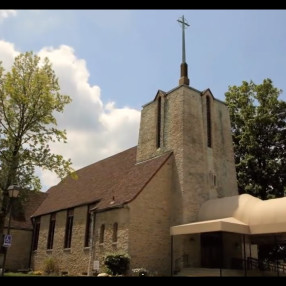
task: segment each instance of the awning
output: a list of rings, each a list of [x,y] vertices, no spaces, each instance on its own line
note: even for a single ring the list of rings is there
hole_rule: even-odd
[[[171,235],[175,235],[221,231],[253,235],[260,234],[286,233],[286,197],[266,200],[264,201],[247,194],[240,195],[209,200],[202,204],[199,214],[197,222],[174,226],[170,228]]]
[[[217,219],[213,220],[209,220],[180,225],[174,226],[170,228],[170,234],[173,235],[191,234],[200,233],[220,231],[228,232],[245,234],[249,234],[250,233],[249,226],[246,224],[232,217],[228,217],[228,218]]]

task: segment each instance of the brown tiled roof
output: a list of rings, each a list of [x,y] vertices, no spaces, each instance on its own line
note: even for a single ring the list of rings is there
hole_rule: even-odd
[[[26,199],[22,204],[24,216],[22,220],[16,220],[12,219],[11,222],[11,228],[24,229],[32,229],[31,216],[37,209],[48,195],[49,194],[41,192],[33,193],[31,192]],[[9,226],[8,225],[8,217],[7,215],[5,223],[5,227]]]
[[[136,164],[136,153],[137,147],[133,147],[125,151],[78,170],[77,172],[78,180],[67,177],[57,185],[49,189],[47,198],[35,212],[32,216],[37,216],[77,206],[92,203],[99,201],[96,209],[101,210],[112,207],[118,207],[134,199],[171,155],[170,151],[160,156],[141,163]]]

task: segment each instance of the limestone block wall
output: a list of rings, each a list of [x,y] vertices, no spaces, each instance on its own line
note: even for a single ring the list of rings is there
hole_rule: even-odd
[[[213,128],[214,138],[213,148],[214,168],[217,178],[217,184],[218,192],[219,196],[232,196],[238,194],[237,182],[235,165],[234,158],[233,141],[232,143],[231,127],[229,114],[227,106],[223,103],[218,101],[213,101],[213,120],[214,124]]]
[[[68,272],[69,275],[81,275],[88,272],[90,252],[90,247],[84,247],[85,232],[87,215],[87,206],[81,206],[74,209],[73,228],[72,233],[71,248],[65,249],[64,244],[65,231],[67,214],[67,210],[57,212],[54,238],[53,249],[47,250],[47,240],[49,228],[50,215],[45,215],[41,217],[40,234],[39,236],[38,249],[33,252],[33,270],[44,270],[45,266],[45,262],[48,257],[52,257],[58,263],[60,272]]]
[[[157,133],[157,116],[158,102],[154,101],[144,106],[143,110],[141,112],[141,117],[139,133],[138,144],[136,161],[138,162],[146,160],[155,156],[161,151],[157,149],[156,143]]]
[[[95,218],[95,227],[94,246],[94,250],[93,261],[99,261],[100,267],[99,272],[105,272],[104,260],[105,256],[112,253],[128,253],[128,242],[129,236],[128,232],[129,216],[129,210],[126,208],[120,208],[102,212],[96,213]],[[113,243],[113,227],[114,223],[118,223],[117,237],[117,241]],[[101,225],[105,225],[104,239],[103,243],[100,243],[100,237]]]
[[[10,233],[12,236],[12,242],[11,247],[8,248],[6,259],[6,269],[13,271],[16,271],[20,269],[28,269],[29,265],[30,254],[30,250],[32,237],[32,230],[24,230],[12,229],[11,228]]]
[[[207,148],[208,163],[207,170],[209,174],[209,198],[211,199],[219,197],[230,196],[238,194],[237,187],[233,148],[231,132],[230,118],[227,106],[222,102],[213,98],[209,90],[202,95],[203,122],[204,130],[203,132],[205,144],[207,143],[207,115],[206,98],[208,97],[210,101],[211,131],[212,146]]]
[[[180,193],[181,202],[178,206],[182,208],[181,216],[176,216],[174,220],[174,224],[180,224],[195,221],[201,204],[208,198],[207,171],[207,150],[204,136],[203,115],[201,96],[200,92],[188,87],[182,86],[174,90],[167,95],[166,100],[165,122],[164,129],[164,136],[165,148],[168,150],[173,150],[175,159],[175,165],[178,178],[177,193]],[[172,213],[176,214],[179,213],[175,211]]]
[[[236,176],[229,115],[228,110],[225,104],[213,98],[209,90],[203,93],[187,86],[180,86],[161,97],[161,147],[157,148],[156,141],[157,135],[158,107],[158,97],[152,102],[144,106],[141,115],[141,121],[137,154],[137,160],[145,160],[168,150],[174,151],[175,161],[175,171],[177,175],[177,183],[174,192],[175,194],[174,199],[172,222],[174,224],[185,223],[195,221],[200,207],[203,202],[211,198],[229,196],[237,194],[237,189]],[[211,131],[212,145],[210,149],[207,145],[207,117],[206,98],[208,97],[210,101]]]
[[[170,230],[170,210],[171,208],[170,195],[173,189],[172,184],[173,159],[171,157],[161,168],[149,183],[145,187],[143,191],[136,197],[136,199],[129,203],[130,218],[129,225],[129,245],[128,249],[131,257],[131,269],[144,267],[153,273],[157,273],[159,275],[170,275],[171,265],[171,254],[170,249],[171,245]]]
[[[201,97],[200,93],[191,89],[184,88],[183,92],[184,98],[183,125],[184,127],[183,136],[183,170],[184,178],[183,182],[184,186],[183,205],[184,211],[182,223],[186,223],[196,221],[201,204],[208,199],[208,190],[209,188],[207,183],[208,178],[207,153],[206,143],[203,130],[203,117]]]

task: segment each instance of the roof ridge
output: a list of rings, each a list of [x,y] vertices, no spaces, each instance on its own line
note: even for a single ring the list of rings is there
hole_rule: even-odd
[[[158,154],[158,155],[148,159],[138,162],[135,163],[135,165],[137,165],[150,161],[158,158],[167,154],[167,153],[171,153],[170,154],[174,152],[172,151],[165,151],[164,153]]]
[[[154,157],[156,158],[160,157],[164,155],[165,155],[169,154],[168,155],[164,161],[159,165],[157,169],[154,170],[153,174],[151,174],[149,178],[141,188],[134,196],[134,197],[127,201],[125,202],[128,203],[134,200],[143,190],[146,186],[158,172],[167,161],[169,159],[173,152],[171,151],[167,151],[169,152],[166,152],[160,156]]]

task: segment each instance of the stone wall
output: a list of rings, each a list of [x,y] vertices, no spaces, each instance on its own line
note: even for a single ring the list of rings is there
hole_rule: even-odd
[[[230,120],[228,108],[225,104],[218,101],[214,101],[213,106],[213,118],[214,124],[213,128],[214,138],[213,150],[214,166],[214,170],[216,174],[217,179],[218,197],[222,197],[229,196],[238,195],[238,191],[236,174],[233,145]]]
[[[147,160],[162,152],[173,151],[174,159],[172,181],[170,225],[176,225],[193,222],[197,220],[200,207],[207,199],[233,195],[237,194],[237,186],[229,114],[225,104],[215,99],[209,90],[203,93],[190,87],[181,86],[162,96],[161,122],[162,136],[160,149],[156,147],[158,111],[158,95],[154,101],[144,106],[141,115],[141,121],[137,153],[137,160]],[[200,262],[200,251],[195,250],[200,247],[200,239],[194,239],[191,243],[183,238],[177,238],[173,248],[174,258],[178,261],[186,260],[187,255],[192,258],[189,263],[198,266]],[[208,147],[207,119],[206,96],[210,99],[211,147]]]
[[[171,254],[170,250],[171,246],[170,229],[170,210],[171,208],[170,195],[173,189],[172,182],[173,158],[171,157],[161,168],[149,183],[145,187],[143,191],[129,204],[130,213],[129,236],[129,251],[131,258],[131,269],[138,268],[145,268],[153,274],[162,275],[170,275],[171,267]]]
[[[100,267],[99,272],[105,272],[106,268],[104,265],[104,260],[105,256],[111,253],[128,253],[128,234],[129,214],[129,210],[126,208],[122,208],[118,209],[115,209],[103,212],[96,213],[95,222],[95,230],[94,243],[95,249],[93,259],[93,261],[99,261]],[[114,223],[118,223],[117,238],[117,242],[113,242],[113,227]],[[105,228],[104,235],[104,239],[103,244],[99,242],[101,226],[104,224]]]
[[[141,121],[137,153],[137,160],[140,161],[149,159],[165,151],[173,151],[175,159],[174,175],[176,196],[173,196],[172,225],[196,221],[201,204],[208,199],[213,198],[233,195],[237,194],[237,188],[235,167],[229,116],[228,109],[224,103],[214,99],[209,90],[203,93],[186,86],[181,86],[164,95],[161,94],[162,101],[161,114],[162,137],[160,149],[156,147],[158,111],[158,95],[156,99],[150,103],[144,106],[141,115]],[[207,145],[207,120],[206,99],[207,95],[210,100],[211,130],[212,145],[210,149]]]
[[[82,206],[74,209],[73,227],[71,244],[71,248],[67,249],[64,249],[64,242],[67,212],[66,210],[57,212],[54,238],[53,249],[47,250],[47,240],[49,228],[50,215],[45,215],[41,217],[40,233],[39,236],[38,249],[33,252],[33,270],[40,270],[44,271],[47,258],[51,257],[56,261],[59,266],[59,273],[66,272],[70,275],[82,275],[88,273],[89,268],[90,248],[88,247],[84,247],[85,232],[87,215],[87,206]]]
[[[138,162],[146,160],[158,155],[162,151],[159,149],[157,149],[156,141],[157,137],[157,119],[158,101],[154,101],[144,106],[141,112],[141,116],[139,134],[138,144],[136,161]],[[162,102],[162,106],[164,106],[163,101]]]

